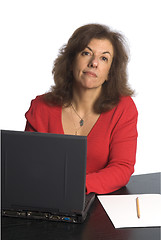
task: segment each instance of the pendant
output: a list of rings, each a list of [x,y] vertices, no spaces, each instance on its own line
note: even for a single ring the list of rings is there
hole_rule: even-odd
[[[80,123],[80,126],[83,126],[84,124],[84,120],[82,118],[79,123]]]

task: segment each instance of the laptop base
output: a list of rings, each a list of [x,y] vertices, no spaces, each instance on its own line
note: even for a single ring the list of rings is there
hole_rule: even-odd
[[[68,222],[73,223],[79,223],[83,222],[83,221],[86,216],[83,217],[82,215],[75,215],[71,216],[67,215],[68,216],[64,215],[54,214],[42,212],[24,211],[17,211],[7,210],[3,210],[2,212],[2,216],[9,217],[13,217],[29,219],[47,220],[50,221]]]
[[[86,219],[88,211],[95,199],[95,194],[93,193],[89,193],[91,194],[86,195],[85,208],[83,212],[79,214],[77,213],[68,214],[62,213],[55,213],[38,211],[22,210],[2,210],[2,216],[9,217],[13,217],[29,219],[34,219],[51,221],[62,222],[77,223],[81,223]]]

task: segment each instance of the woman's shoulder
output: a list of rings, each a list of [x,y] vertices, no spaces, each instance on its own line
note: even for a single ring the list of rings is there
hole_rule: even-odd
[[[34,106],[39,105],[44,105],[45,104],[44,97],[44,93],[43,95],[39,95],[35,97],[35,98],[31,100],[32,105],[36,105]]]
[[[116,107],[116,111],[120,112],[121,116],[122,114],[125,115],[127,118],[127,115],[131,116],[129,115],[135,116],[133,115],[137,116],[138,115],[138,111],[134,101],[132,97],[128,96],[124,96],[120,98],[120,102],[119,103]]]
[[[103,113],[108,116],[109,115],[113,116],[114,115],[119,117],[121,116],[125,116],[136,115],[137,117],[138,113],[137,108],[133,99],[131,98],[133,97],[128,96],[125,96],[121,97],[119,102],[113,109],[108,112]]]
[[[60,118],[61,107],[57,106],[51,106],[45,101],[44,96],[45,95],[38,95],[40,96],[36,96],[31,102],[29,109],[25,114],[29,128],[26,127],[26,129],[31,129],[40,132],[49,132],[51,129],[49,127],[51,124],[52,126],[55,120]]]
[[[35,97],[35,98],[31,100],[30,111],[42,112],[44,113],[50,111],[54,112],[55,111],[59,111],[61,107],[56,105],[57,106],[53,105],[48,104],[48,103],[45,99],[45,94],[41,94],[43,95],[39,95]]]
[[[128,108],[132,108],[133,110],[137,110],[135,103],[132,97],[128,96],[124,96],[122,97],[121,97],[119,102],[117,106],[117,107],[125,109]]]
[[[37,105],[43,105],[47,106],[48,105],[46,101],[45,100],[45,94],[41,94],[43,95],[38,95],[33,99],[31,101],[32,104]]]

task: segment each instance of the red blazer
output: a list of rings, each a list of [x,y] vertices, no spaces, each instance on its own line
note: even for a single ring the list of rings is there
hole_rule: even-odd
[[[86,182],[87,193],[94,192],[100,194],[110,193],[126,185],[134,171],[134,167],[136,155],[137,137],[137,119],[138,113],[135,105],[131,97],[122,97],[118,105],[111,110],[105,113],[102,113],[87,137],[87,159]],[[25,131],[31,131],[44,132],[49,133],[64,134],[61,119],[62,108],[58,106],[50,106],[46,103],[44,101],[42,96],[37,96],[36,99],[32,100],[30,108],[25,115],[27,120]]]

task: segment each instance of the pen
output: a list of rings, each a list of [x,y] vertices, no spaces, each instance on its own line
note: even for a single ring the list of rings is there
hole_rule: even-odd
[[[136,201],[137,213],[137,217],[140,218],[140,209],[139,202],[139,198],[137,196]]]

